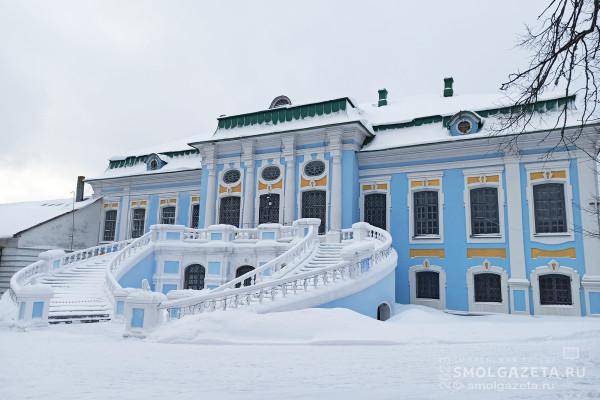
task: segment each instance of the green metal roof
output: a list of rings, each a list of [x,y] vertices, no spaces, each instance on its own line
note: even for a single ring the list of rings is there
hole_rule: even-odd
[[[126,167],[130,167],[138,164],[139,163],[145,163],[150,155],[151,154],[135,156],[130,156],[125,158],[121,160],[113,160],[109,161],[109,169],[121,168]],[[188,150],[175,151],[167,152],[161,152],[156,154],[165,155],[170,158],[200,153],[198,149],[190,149]]]
[[[555,99],[541,100],[527,105],[511,106],[479,110],[473,111],[482,117],[492,116],[498,114],[516,114],[521,112],[525,109],[530,112],[539,112],[555,110],[563,106],[567,103],[575,100],[575,95],[571,95]],[[431,116],[417,118],[405,122],[386,124],[374,125],[373,128],[375,132],[393,129],[398,129],[426,124],[442,122],[445,127],[452,117],[452,115],[435,115]]]
[[[316,116],[326,115],[340,111],[346,110],[348,104],[354,108],[354,105],[348,97],[315,103],[271,109],[263,111],[249,113],[229,116],[218,117],[218,129],[232,129],[233,128],[265,123],[277,124]]]

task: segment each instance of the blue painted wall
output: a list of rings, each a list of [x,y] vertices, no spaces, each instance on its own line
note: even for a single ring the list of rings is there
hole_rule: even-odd
[[[176,223],[180,225],[189,226],[189,219],[191,196],[190,192],[181,192],[178,194],[177,215]]]
[[[152,279],[156,271],[156,266],[155,255],[153,252],[145,257],[122,276],[119,280],[119,284],[124,288],[130,287],[131,288],[141,288],[142,282],[143,279],[147,279],[152,290],[156,290],[155,289]]]
[[[158,196],[156,195],[151,195],[149,198],[149,203],[147,211],[148,215],[147,216],[147,223],[145,227],[145,231],[148,232],[150,227],[151,226],[157,223],[158,214],[159,200]]]
[[[377,307],[382,303],[388,303],[392,308],[394,303],[395,283],[395,277],[393,271],[388,275],[375,284],[358,293],[320,305],[319,308],[347,308],[362,314],[375,318],[377,317]]]

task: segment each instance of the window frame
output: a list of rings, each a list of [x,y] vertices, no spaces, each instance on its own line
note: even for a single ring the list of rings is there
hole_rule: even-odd
[[[534,223],[532,227],[536,235],[559,234],[564,234],[568,233],[566,202],[565,190],[564,183],[552,182],[540,182],[532,185],[532,195]],[[565,231],[553,232],[538,232],[538,219],[536,215],[537,210],[536,203],[536,190],[544,186],[547,187],[555,187],[559,188],[557,193],[562,193],[562,200],[563,202],[562,209],[564,216],[563,222]]]
[[[560,162],[550,162],[543,164],[535,163],[525,165],[527,185],[526,195],[528,215],[530,239],[533,242],[547,244],[559,244],[574,241],[573,216],[573,194],[568,160]],[[537,233],[535,229],[535,213],[533,191],[534,186],[545,183],[559,183],[563,185],[565,203],[566,223],[567,231],[555,233]]]
[[[444,239],[444,203],[443,180],[443,172],[435,173],[412,175],[408,175],[409,186],[407,203],[409,208],[409,243],[443,243]],[[438,191],[438,235],[426,235],[416,236],[414,223],[415,219],[414,214],[414,193],[422,191]]]
[[[390,220],[391,198],[391,191],[390,189],[391,177],[387,176],[385,177],[380,177],[376,180],[371,179],[359,181],[360,187],[360,197],[359,201],[360,217],[360,221],[365,221],[365,197],[370,194],[386,194],[386,230],[390,231]]]
[[[446,272],[441,266],[435,265],[431,265],[428,259],[425,259],[422,264],[409,267],[409,278],[410,298],[411,304],[415,304],[427,306],[443,310],[446,308]],[[425,271],[438,272],[439,294],[439,299],[417,298],[416,296],[417,292],[416,283],[416,274],[419,272],[427,272]]]
[[[501,243],[505,242],[505,213],[506,201],[503,180],[503,169],[487,169],[468,170],[464,172],[465,177],[464,204],[465,208],[466,238],[468,243]],[[474,234],[472,229],[471,212],[471,190],[482,188],[494,188],[497,190],[499,233],[485,234]]]
[[[116,241],[117,239],[118,230],[117,230],[119,219],[119,212],[118,208],[112,207],[103,210],[102,223],[102,229],[100,233],[102,239],[101,242],[108,243]],[[106,223],[107,222],[106,217],[107,213],[114,211],[115,213],[114,227],[113,238],[114,239],[110,240],[105,239]]]
[[[144,210],[144,217],[142,234],[139,237],[143,236],[145,234],[147,226],[148,212],[147,208],[143,206],[137,206],[135,207],[131,207],[130,210],[130,221],[129,238],[134,238],[133,236],[134,222],[134,218],[133,220],[135,210],[139,210],[140,209]]]
[[[468,300],[469,312],[486,313],[509,313],[509,308],[511,292],[509,291],[508,282],[508,274],[505,268],[497,266],[493,266],[488,260],[484,260],[482,264],[471,267],[467,270],[466,276],[467,284]],[[483,273],[488,273],[495,274],[500,276],[501,302],[479,302],[475,301],[475,276]]]
[[[535,315],[557,315],[582,316],[580,293],[581,281],[578,272],[573,268],[562,266],[556,261],[552,260],[546,265],[540,266],[534,269],[530,275],[530,282],[532,287],[533,297],[533,309]],[[570,277],[571,283],[571,295],[572,305],[542,305],[540,296],[539,277],[547,274],[560,274]]]
[[[278,223],[283,222],[285,201],[284,190],[286,170],[285,165],[281,164],[278,160],[267,159],[265,160],[261,160],[261,166],[257,168],[257,178],[255,183],[254,214],[254,222],[255,226],[259,226],[260,214],[260,196],[269,193],[279,195],[279,214]],[[262,174],[264,169],[269,167],[277,167],[280,171],[279,177],[271,181],[267,181],[263,179]]]
[[[200,229],[200,199],[199,195],[191,195],[190,198],[190,202],[189,217],[188,226],[193,229]],[[198,224],[196,228],[193,228],[193,207],[197,205],[198,207]]]
[[[177,221],[177,205],[175,204],[168,204],[161,206],[159,209],[159,220],[161,225],[175,225]],[[164,222],[163,221],[163,213],[165,208],[170,208],[168,207],[173,207],[174,209],[173,224],[168,224]]]

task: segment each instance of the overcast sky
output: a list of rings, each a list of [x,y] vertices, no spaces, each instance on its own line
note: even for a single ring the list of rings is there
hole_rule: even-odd
[[[387,87],[391,99],[414,94],[441,93],[443,76],[454,76],[456,93],[495,92],[509,73],[525,63],[527,53],[514,47],[526,23],[533,23],[546,2],[541,0],[465,1],[306,1],[297,2],[269,1],[210,2],[192,1],[0,1],[0,202],[71,197],[77,175],[96,176],[106,168],[108,158],[134,148],[214,133],[217,115],[266,108],[274,96],[286,94],[295,102],[349,96],[361,101],[376,101],[378,88]]]

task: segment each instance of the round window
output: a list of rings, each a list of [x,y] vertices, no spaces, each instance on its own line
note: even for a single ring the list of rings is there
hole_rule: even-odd
[[[318,160],[314,160],[307,163],[304,167],[304,175],[312,177],[322,175],[325,170],[325,163],[322,161]]]
[[[263,169],[261,175],[263,180],[268,181],[273,181],[279,178],[280,176],[280,171],[279,167],[275,166],[268,166]]]
[[[223,178],[223,182],[227,184],[232,184],[238,182],[240,179],[241,175],[239,170],[229,170],[224,173]]]
[[[470,132],[471,128],[471,123],[467,120],[463,120],[458,123],[457,128],[461,133],[466,134]]]

